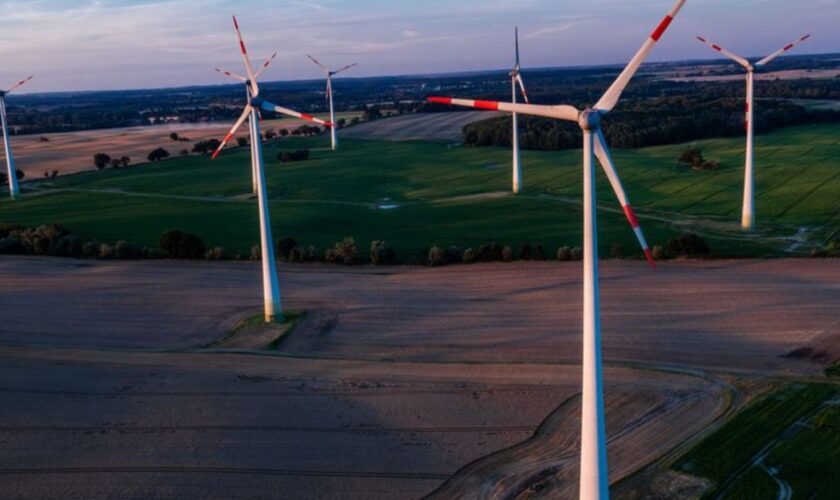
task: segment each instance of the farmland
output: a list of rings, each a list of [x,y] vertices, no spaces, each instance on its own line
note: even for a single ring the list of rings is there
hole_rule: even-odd
[[[580,246],[581,221],[580,206],[581,179],[579,151],[524,152],[524,193],[516,197],[509,195],[509,150],[502,148],[464,148],[447,142],[389,141],[344,138],[341,152],[328,151],[326,137],[281,139],[266,145],[267,171],[274,233],[323,248],[346,236],[353,236],[364,246],[370,240],[385,239],[407,263],[414,260],[421,250],[435,244],[468,247],[491,241],[516,247],[524,243],[544,244],[549,254],[559,245]],[[788,128],[756,138],[758,232],[746,236],[738,230],[742,184],[743,139],[712,139],[686,145],[663,146],[614,152],[619,171],[652,245],[662,245],[675,236],[689,231],[703,235],[718,254],[764,256],[801,255],[822,244],[839,226],[840,173],[830,161],[840,152],[840,126],[831,124]],[[0,221],[30,225],[59,222],[88,237],[109,243],[122,239],[153,246],[163,230],[177,228],[200,235],[208,245],[224,247],[228,252],[246,252],[258,241],[255,202],[250,195],[250,169],[247,148],[231,149],[214,162],[204,157],[178,158],[155,164],[72,175],[26,184],[23,200],[0,200]],[[638,256],[637,246],[605,179],[599,171],[601,254],[608,255],[613,245],[619,245],[627,256]],[[699,147],[707,158],[720,160],[721,170],[699,173],[677,163],[676,158],[689,146]],[[312,158],[306,162],[282,164],[275,159],[279,151],[303,147],[312,149]]]
[[[307,313],[278,351],[205,348],[240,320],[259,310],[260,266],[249,262],[97,261],[6,256],[0,260],[0,291],[10,313],[0,327],[0,443],[0,496],[60,496],[73,498],[174,496],[211,498],[271,496],[276,491],[301,491],[300,498],[384,496],[453,498],[479,489],[500,497],[532,491],[566,499],[576,495],[580,399],[580,263],[485,264],[444,268],[403,267],[346,269],[319,265],[283,265],[280,269],[285,304]],[[625,482],[684,442],[721,423],[776,380],[819,376],[821,363],[788,354],[804,347],[825,345],[837,350],[839,332],[828,327],[835,319],[840,269],[836,260],[789,259],[764,261],[668,262],[653,274],[640,262],[607,262],[602,268],[606,406],[611,479],[617,498],[636,498],[648,486]],[[827,397],[824,389],[801,391],[799,383],[780,402],[734,417],[735,430],[722,426],[724,443],[714,433],[694,454],[702,464],[734,434],[745,458]],[[800,440],[829,454],[837,432],[826,424],[785,439],[763,462],[769,467]],[[784,465],[782,475],[796,491],[812,477]],[[759,438],[753,443],[740,433],[746,421]],[[834,414],[812,414],[815,422],[831,422]]]
[[[821,384],[789,384],[765,396],[751,405],[687,454],[677,465],[680,470],[712,479],[715,487],[704,493],[706,498],[716,498],[720,496],[743,498],[760,490],[775,494],[778,485],[803,497],[834,498],[840,495],[840,482],[837,475],[840,456],[840,434],[837,429],[840,422],[840,387]]]

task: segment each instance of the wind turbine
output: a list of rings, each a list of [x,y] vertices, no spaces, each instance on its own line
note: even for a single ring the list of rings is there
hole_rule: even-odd
[[[747,59],[730,52],[718,45],[713,43],[702,37],[698,36],[698,40],[742,66],[747,71],[746,83],[745,126],[747,138],[746,143],[745,176],[742,211],[742,220],[741,225],[743,230],[750,231],[755,228],[754,193],[754,122],[753,118],[754,108],[754,100],[753,95],[755,71],[810,37],[810,35],[805,35],[752,65]]]
[[[2,122],[2,128],[7,167],[7,173],[10,197],[15,200],[19,195],[19,187],[10,140],[6,110],[6,103],[5,96],[9,93],[18,88],[33,78],[32,75],[18,82],[6,91],[0,91],[0,119]]]
[[[619,179],[600,126],[601,118],[614,108],[626,86],[687,0],[678,0],[643,44],[640,49],[594,107],[581,110],[569,105],[538,105],[433,97],[428,98],[430,102],[519,113],[577,122],[583,133],[584,276],[583,281],[583,364],[580,499],[604,499],[609,498],[602,372],[600,313],[598,282],[596,196],[594,177],[594,156],[600,161],[651,265],[655,266],[649,249]]]
[[[258,191],[257,180],[257,172],[256,163],[252,160],[255,156],[254,151],[254,143],[261,141],[261,137],[255,130],[249,119],[249,142],[251,151],[252,165],[252,191],[255,195]],[[218,72],[230,78],[243,82],[245,87],[246,95],[246,102],[250,102],[252,98],[251,87],[247,78],[236,73],[218,68],[213,68]],[[259,78],[262,73],[271,63],[277,57],[276,51],[272,56],[265,61],[255,74],[255,78]],[[260,117],[258,111],[258,118],[262,118]]]
[[[521,163],[519,139],[518,112],[512,112],[512,171],[513,193],[520,193],[522,180],[521,171]],[[521,70],[519,50],[518,27],[515,30],[515,65],[513,69],[509,74],[511,78],[512,92],[512,103],[516,104],[518,95],[517,88],[518,85],[526,104],[530,102],[529,101],[521,74]]]
[[[270,103],[261,97],[257,78],[259,74],[254,71],[235,16],[233,20],[237,38],[248,78],[233,74],[229,76],[245,81],[248,90],[246,105],[243,113],[212,155],[211,159],[215,159],[243,123],[249,119],[251,127],[252,159],[252,171],[256,180],[260,225],[264,302],[264,318],[267,323],[282,317],[282,311],[270,219],[259,125],[258,109],[276,112],[331,127],[332,123]],[[262,69],[268,66],[273,57],[263,65]]]
[[[357,65],[357,63],[347,65],[335,71],[331,70],[307,53],[308,58],[325,71],[326,77],[326,95],[329,102],[330,116],[330,120],[334,125],[336,122],[332,84],[332,77]],[[337,127],[333,126],[331,129],[331,147],[333,151],[338,150],[338,144]]]

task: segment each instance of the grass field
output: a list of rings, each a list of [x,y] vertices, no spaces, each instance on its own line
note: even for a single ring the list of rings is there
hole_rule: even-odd
[[[510,151],[502,148],[465,148],[430,142],[393,142],[345,139],[339,152],[327,150],[328,137],[289,138],[266,145],[267,172],[275,237],[291,236],[321,249],[346,236],[354,236],[365,249],[371,239],[385,239],[407,260],[432,244],[470,246],[492,241],[517,247],[526,242],[544,244],[550,254],[559,245],[577,246],[581,241],[581,175],[579,151],[524,152],[524,194],[510,197]],[[720,172],[695,172],[677,164],[675,160],[686,144],[614,152],[618,167],[651,245],[662,245],[677,234],[695,231],[708,239],[714,251],[731,255],[773,256],[808,252],[840,227],[840,167],[836,159],[840,149],[840,124],[796,127],[757,137],[757,187],[758,232],[746,236],[739,231],[742,178],[743,140],[719,139],[698,142],[707,158],[721,160]],[[158,164],[79,174],[26,184],[24,197],[17,201],[0,198],[0,221],[33,225],[58,221],[85,236],[107,242],[125,239],[148,245],[156,244],[161,231],[176,228],[201,235],[209,246],[219,245],[230,251],[246,251],[258,241],[256,202],[245,194],[250,191],[250,168],[247,148],[232,149],[213,162],[205,157],[178,158]],[[641,255],[604,176],[598,172],[600,248],[606,256],[614,243],[622,246],[626,255]],[[307,162],[282,164],[275,158],[279,150],[312,147],[313,157]]]
[[[840,387],[820,384],[794,384],[785,386],[753,403],[688,452],[675,466],[681,471],[713,480],[714,487],[705,494],[704,498],[772,498],[780,489],[789,488],[793,493],[793,498],[840,498]]]

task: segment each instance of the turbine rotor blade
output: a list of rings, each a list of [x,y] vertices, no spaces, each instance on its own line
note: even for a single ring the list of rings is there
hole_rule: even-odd
[[[491,101],[449,98],[450,97],[428,97],[428,102],[433,103],[453,105],[487,110],[511,112],[527,115],[539,116],[576,122],[578,121],[579,113],[578,109],[572,106],[566,105],[560,105],[554,106],[512,103]]]
[[[235,123],[228,134],[227,134],[218,147],[211,156],[211,160],[215,159],[226,145],[233,137],[233,136],[239,128],[249,116],[253,109],[253,108],[249,103],[246,107],[243,113],[240,117]]]
[[[251,81],[253,89],[253,96],[255,97],[259,94],[259,90],[257,82],[256,75],[254,71],[242,36],[240,30],[237,19],[233,15],[233,21],[238,41],[239,41],[240,49],[244,60],[248,78]]]
[[[275,58],[276,58],[277,54],[276,52],[269,57],[257,71],[255,75],[256,78],[260,78],[259,77],[262,73],[271,63]]]
[[[701,42],[730,59],[742,66],[749,71],[753,69],[753,67],[748,60],[729,51],[725,49],[719,45],[711,42],[700,36],[695,37]]]
[[[313,57],[311,55],[307,54],[307,57],[311,60],[317,65],[326,71],[329,71],[329,69]]]
[[[229,71],[218,68],[214,68],[215,71],[223,74],[228,77],[238,80],[242,82],[246,82],[249,81],[245,77]]]
[[[264,100],[261,105],[264,110],[271,111],[319,124],[328,127],[333,127],[332,122],[320,119],[311,115],[299,112],[283,107],[274,104]]]
[[[800,43],[808,39],[812,35],[808,34],[787,45],[781,49],[769,55],[763,59],[756,63],[756,66],[763,66],[794,47]]]
[[[353,67],[357,66],[358,63],[352,63],[352,64],[345,66],[335,71],[330,72],[334,75],[349,69]]]
[[[519,44],[518,31],[518,27],[515,27],[515,69],[518,71],[520,68],[520,61]]]
[[[6,93],[9,93],[16,89],[20,87],[32,79],[34,75],[31,75],[26,78],[18,82],[6,91]]]
[[[602,131],[599,128],[594,141],[595,145],[595,154],[606,174],[620,204],[634,232],[648,262],[655,271],[656,265],[650,249],[621,182],[612,159]]]
[[[514,77],[520,88],[521,92],[526,104],[530,104],[529,100],[521,74],[517,72],[516,76]]]
[[[617,103],[623,91],[637,71],[671,23],[684,4],[686,0],[677,0],[675,4],[651,34],[628,64],[595,106],[596,110],[609,111],[613,109]]]

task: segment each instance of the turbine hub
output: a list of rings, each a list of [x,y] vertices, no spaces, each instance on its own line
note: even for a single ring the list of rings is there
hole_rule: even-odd
[[[597,130],[600,126],[601,113],[597,110],[587,109],[582,111],[579,115],[578,119],[578,123],[582,130],[589,131]]]

